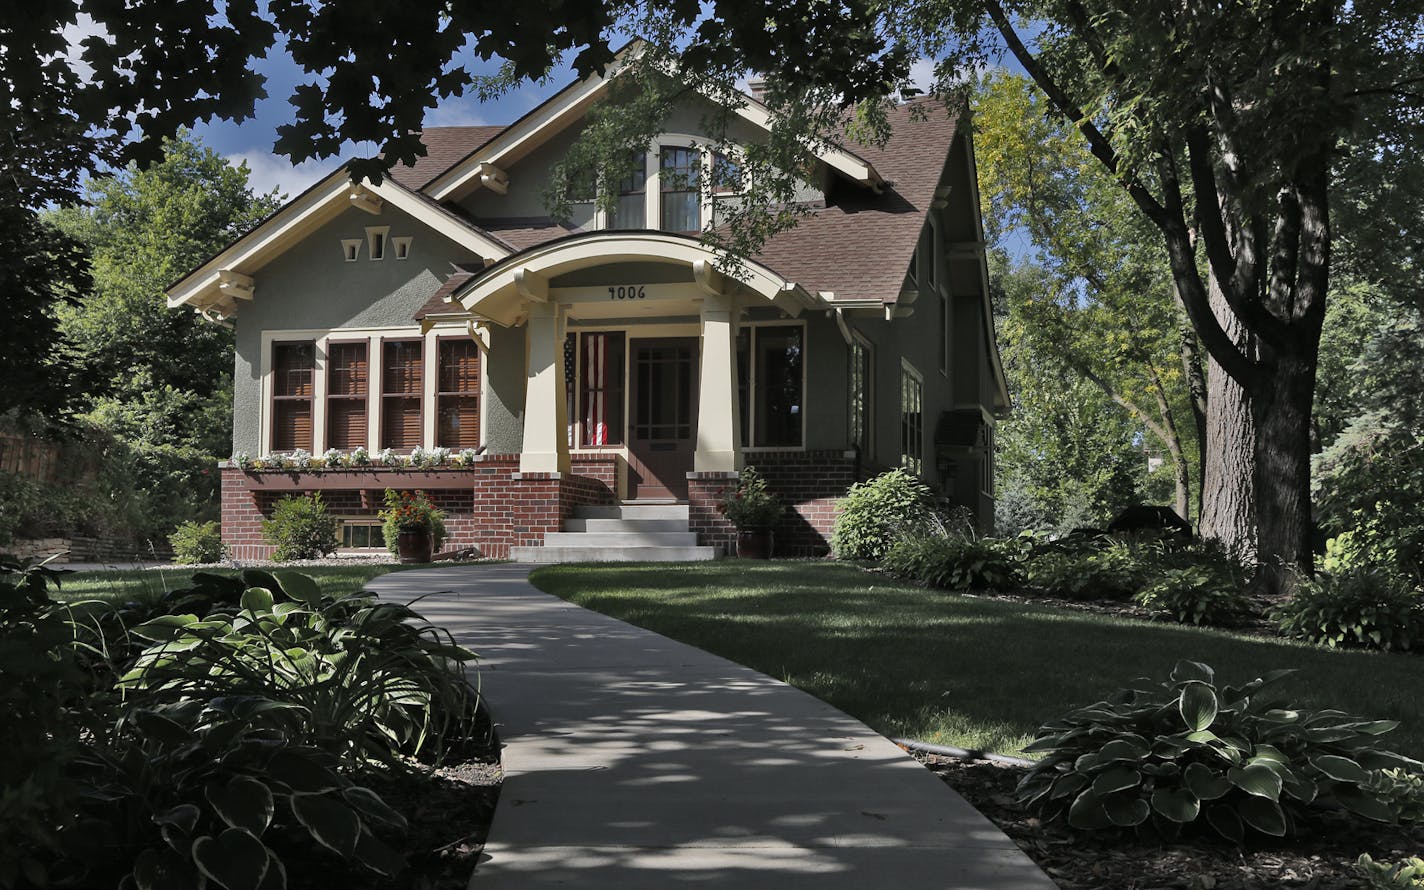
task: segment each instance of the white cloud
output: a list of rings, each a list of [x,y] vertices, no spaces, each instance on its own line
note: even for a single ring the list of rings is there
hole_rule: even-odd
[[[294,166],[286,159],[272,153],[253,149],[243,152],[227,155],[225,159],[234,164],[246,162],[249,169],[249,181],[255,193],[266,194],[277,188],[289,198],[299,194],[335,168],[335,161],[309,160]]]
[[[928,93],[934,85],[935,79],[935,60],[927,58],[918,58],[912,63],[909,74],[910,84],[923,92]]]
[[[490,121],[481,113],[481,107],[478,101],[470,97],[449,98],[426,114],[423,125],[427,127],[472,126],[488,125]]]

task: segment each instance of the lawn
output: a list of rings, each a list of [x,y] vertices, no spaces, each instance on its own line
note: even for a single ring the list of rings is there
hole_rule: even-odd
[[[195,570],[176,566],[172,568],[75,572],[61,576],[58,598],[71,601],[92,599],[122,602],[132,600],[154,599],[167,591],[187,586]],[[389,572],[412,568],[429,568],[429,565],[372,564],[364,563],[348,566],[323,565],[290,569],[312,576],[326,592],[334,594],[350,593],[362,589],[369,580]],[[238,574],[234,569],[204,569],[200,571],[229,575]]]
[[[1279,668],[1300,669],[1279,688],[1295,707],[1340,708],[1365,717],[1399,719],[1402,727],[1384,739],[1387,746],[1416,757],[1424,756],[1424,663],[1418,656],[1339,651],[1223,631],[1114,618],[1049,607],[950,594],[904,585],[849,565],[826,562],[753,562],[729,560],[709,563],[564,565],[539,568],[530,578],[537,587],[575,603],[708,650],[788,682],[856,716],[884,735],[1018,754],[1040,724],[1074,706],[1098,701],[1138,675],[1164,678],[1178,659],[1189,658],[1214,666],[1220,681],[1242,682]]]

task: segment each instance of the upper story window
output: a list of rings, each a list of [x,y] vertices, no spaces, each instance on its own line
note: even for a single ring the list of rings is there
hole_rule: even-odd
[[[330,343],[327,347],[327,403],[326,407],[327,447],[346,450],[367,446],[368,343],[364,341]]]
[[[742,173],[741,166],[722,152],[714,152],[712,160],[712,174],[711,191],[716,195],[732,194],[741,191],[742,181]]]
[[[701,231],[702,225],[700,183],[701,151],[697,148],[664,146],[660,151],[659,179],[661,203],[661,215],[660,228],[665,231],[694,233]]]
[[[423,437],[423,340],[386,340],[382,345],[382,381],[381,448],[412,449],[421,445]]]
[[[313,342],[274,343],[272,359],[272,416],[271,445],[273,452],[286,452],[300,449],[308,451],[312,450],[312,424],[313,380],[315,364],[315,346]]]
[[[609,228],[628,229],[642,229],[647,227],[646,193],[647,189],[647,157],[645,152],[639,152],[630,157],[627,171],[618,182],[618,197],[614,212],[609,220]]]
[[[437,446],[458,450],[478,448],[479,443],[479,420],[480,360],[478,348],[473,340],[466,338],[440,339],[438,347],[437,433]]]

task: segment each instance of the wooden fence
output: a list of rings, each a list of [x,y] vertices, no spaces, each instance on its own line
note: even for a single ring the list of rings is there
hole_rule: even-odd
[[[65,475],[64,446],[59,443],[0,431],[0,471],[19,475],[38,481],[50,483],[57,482]]]

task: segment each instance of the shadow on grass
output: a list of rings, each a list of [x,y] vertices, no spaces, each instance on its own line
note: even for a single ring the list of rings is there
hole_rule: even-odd
[[[1073,707],[1101,699],[1137,676],[1165,677],[1177,659],[1188,658],[1211,664],[1225,682],[1242,682],[1281,667],[1300,671],[1279,687],[1296,707],[1337,707],[1367,717],[1401,720],[1402,726],[1385,743],[1411,756],[1424,756],[1424,733],[1417,706],[1424,693],[1424,673],[1416,656],[1328,650],[1288,641],[956,595],[903,585],[849,566],[830,563],[723,562],[681,565],[588,565],[548,567],[536,571],[530,580],[549,593],[716,653],[796,685],[861,719],[882,733],[1004,752],[1018,751],[1039,725]]]

